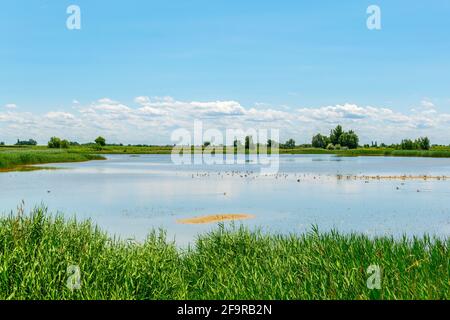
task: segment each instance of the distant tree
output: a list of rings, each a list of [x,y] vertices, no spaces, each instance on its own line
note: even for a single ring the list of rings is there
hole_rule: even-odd
[[[106,145],[106,141],[104,137],[100,136],[95,139],[95,143],[99,145],[100,146],[104,146]]]
[[[79,146],[80,144],[78,142],[74,141],[70,141],[69,145],[72,146]]]
[[[340,125],[338,125],[335,129],[331,130],[330,137],[330,142],[335,145],[339,143],[339,140],[341,136],[344,132],[342,126]]]
[[[4,146],[5,144],[2,140],[0,143],[0,146]]]
[[[334,150],[335,148],[333,144],[331,143],[329,143],[326,148],[326,149],[330,150]]]
[[[295,148],[295,139],[294,141],[291,137],[291,139],[287,140],[284,145],[284,147],[288,149],[292,149]]]
[[[430,141],[428,137],[422,137],[416,140],[416,145],[420,148],[418,149],[425,150],[429,150],[430,148]]]
[[[329,142],[329,138],[319,133],[312,138],[312,147],[317,148],[326,148]]]
[[[207,147],[211,145],[211,142],[207,141],[205,141],[203,145],[205,147]]]
[[[61,146],[61,139],[57,137],[51,137],[48,143],[48,147],[51,148],[60,148]]]
[[[67,149],[69,148],[70,144],[71,143],[67,140],[65,139],[61,141],[60,144],[60,148]]]
[[[250,149],[254,149],[255,145],[254,145],[252,136],[246,136],[245,139],[245,148],[246,150]]]
[[[359,141],[359,137],[352,131],[348,131],[350,132],[343,132],[340,136],[339,140],[339,144],[344,147],[346,147],[350,149],[355,149],[358,147]]]
[[[400,148],[403,150],[412,150],[416,149],[415,146],[414,142],[410,139],[404,139],[401,141]]]
[[[32,139],[21,141],[18,139],[16,144],[14,145],[21,146],[33,146],[37,145],[37,142],[36,141]]]

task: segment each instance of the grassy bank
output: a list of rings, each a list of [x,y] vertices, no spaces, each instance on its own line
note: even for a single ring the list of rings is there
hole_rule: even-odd
[[[390,148],[362,148],[347,150],[331,150],[316,148],[310,148],[297,147],[290,149],[279,149],[279,154],[333,154],[341,156],[375,156],[432,157],[441,157],[450,158],[450,147],[432,147],[429,151],[419,150],[398,150]],[[171,154],[173,146],[106,146],[102,147],[92,146],[76,146],[68,149],[70,153],[91,154]],[[5,146],[0,148],[0,153],[22,151],[50,151],[46,146],[25,147]],[[226,148],[216,148],[216,152],[226,152]]]
[[[43,150],[28,148],[19,148],[17,149],[0,150],[0,170],[8,170],[19,169],[25,166],[37,164],[59,163],[70,162],[78,162],[104,159],[104,157],[86,153],[72,152],[61,150]]]
[[[428,299],[450,299],[449,266],[449,240],[444,241],[426,238],[396,241],[390,238],[380,238],[372,240],[362,235],[343,235],[314,231],[309,234],[286,237],[264,235],[242,229],[227,231],[222,228],[197,240],[195,247],[183,250],[166,241],[163,234],[152,233],[144,243],[139,244],[112,239],[89,222],[64,221],[61,217],[51,218],[44,209],[35,209],[30,216],[22,214],[0,218],[0,299],[7,299]],[[381,290],[369,290],[366,285],[367,278],[366,269],[373,264],[379,265],[382,269]],[[69,265],[79,265],[81,278],[81,289],[71,291],[66,285],[69,275],[67,269]]]

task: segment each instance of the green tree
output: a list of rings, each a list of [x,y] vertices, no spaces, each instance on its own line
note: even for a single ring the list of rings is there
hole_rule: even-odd
[[[331,130],[330,137],[330,142],[335,145],[338,144],[339,144],[339,140],[341,136],[344,132],[342,126],[340,125],[338,125],[335,129]]]
[[[61,141],[60,144],[60,148],[67,149],[69,148],[70,144],[71,143],[67,140],[65,139]]]
[[[252,136],[246,136],[245,139],[245,149],[254,149],[255,145],[254,145]]]
[[[295,139],[294,141],[291,137],[291,139],[287,140],[285,144],[284,143],[284,147],[288,149],[292,149],[295,148]]]
[[[351,130],[352,131],[342,133],[339,139],[339,144],[344,147],[346,147],[350,149],[355,149],[358,147],[359,141],[359,137]]]
[[[21,146],[33,146],[37,145],[37,142],[33,139],[32,139],[21,141],[18,139],[16,144],[14,145]]]
[[[57,137],[51,137],[48,143],[48,147],[51,148],[60,148],[61,146],[61,139]]]
[[[319,133],[312,138],[312,147],[317,148],[326,148],[329,142],[329,138]]]
[[[233,146],[236,148],[242,146],[242,144],[241,140],[235,139],[233,143]]]
[[[404,139],[401,141],[400,148],[403,150],[413,150],[415,149],[415,145],[413,141],[410,139]]]
[[[429,150],[430,148],[430,141],[428,137],[421,137],[416,141],[416,145],[422,150]]]
[[[104,137],[100,136],[95,139],[95,143],[99,145],[100,146],[104,146],[106,145],[106,141]]]

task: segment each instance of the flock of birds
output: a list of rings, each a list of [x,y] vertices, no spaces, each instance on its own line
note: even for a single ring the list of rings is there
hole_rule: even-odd
[[[360,180],[367,184],[371,181],[384,181],[388,180],[393,181],[402,181],[399,185],[395,187],[395,190],[399,190],[406,184],[405,180],[421,180],[425,181],[430,180],[436,180],[440,181],[449,179],[450,177],[444,176],[429,176],[425,175],[419,176],[406,175],[390,176],[379,176],[381,175],[373,176],[363,175],[321,174],[300,173],[290,172],[292,173],[281,172],[274,174],[263,174],[253,171],[233,171],[205,172],[199,172],[190,174],[192,179],[201,178],[216,177],[223,179],[227,177],[232,178],[236,178],[250,180],[255,180],[261,178],[271,178],[275,180],[292,180],[298,182],[329,179],[342,180],[354,180],[352,181]],[[416,192],[421,192],[421,190],[417,188]]]

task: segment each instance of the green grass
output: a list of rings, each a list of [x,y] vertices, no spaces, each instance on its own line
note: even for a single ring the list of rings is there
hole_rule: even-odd
[[[280,154],[334,154],[342,156],[397,156],[420,157],[450,157],[450,147],[437,146],[439,147],[432,147],[430,151],[414,150],[397,150],[390,148],[362,148],[347,150],[329,150],[317,148],[308,148],[298,147],[291,149],[279,149]],[[100,148],[93,145],[91,146],[76,146],[62,152],[70,153],[93,154],[171,154],[173,146],[105,146]],[[33,147],[25,146],[0,146],[0,153],[23,151],[54,151],[58,151],[49,149],[45,146],[37,146]],[[216,152],[226,152],[221,150],[217,147]]]
[[[47,149],[43,150],[28,148],[8,149],[0,149],[0,169],[8,170],[9,169],[20,169],[24,166],[39,164],[74,162],[78,162],[104,159],[104,157],[86,153],[80,153],[69,151]]]
[[[396,240],[386,237],[371,239],[362,235],[341,235],[335,232],[321,233],[315,230],[308,234],[286,236],[266,235],[241,228],[226,229],[222,227],[199,238],[193,248],[181,250],[166,240],[163,233],[152,232],[144,243],[112,239],[88,221],[80,222],[51,216],[42,208],[37,208],[30,215],[18,214],[0,218],[0,299],[446,299],[450,299],[449,266],[449,240],[432,239],[428,237]],[[366,285],[367,278],[366,269],[374,263],[382,268],[381,290],[369,290]],[[81,273],[81,289],[72,291],[66,287],[68,277],[67,268],[70,264],[79,266]]]

